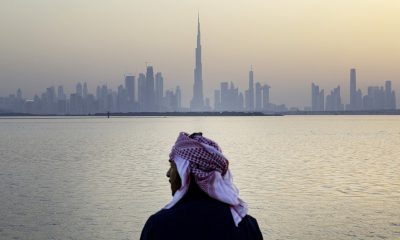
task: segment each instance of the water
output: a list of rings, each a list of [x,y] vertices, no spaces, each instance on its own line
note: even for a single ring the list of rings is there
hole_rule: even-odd
[[[165,176],[168,166],[168,153],[179,131],[200,131],[218,142],[229,160],[235,183],[241,191],[241,197],[249,204],[249,213],[256,218],[266,239],[392,239],[400,237],[400,116],[287,116],[283,117],[226,117],[104,118],[0,118],[0,239],[138,239],[142,228],[149,215],[163,207],[171,198],[169,184]]]

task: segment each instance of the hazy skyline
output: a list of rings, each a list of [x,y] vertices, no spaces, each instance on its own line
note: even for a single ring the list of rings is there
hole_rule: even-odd
[[[121,1],[62,1],[40,0],[28,2],[6,0],[1,2],[0,15],[1,42],[0,47],[0,96],[4,96],[22,87],[25,97],[30,97],[51,85],[64,85],[66,92],[72,92],[77,82],[87,82],[92,93],[97,85],[106,83],[114,89],[124,78],[124,74],[138,74],[145,71],[145,62],[151,63],[156,71],[161,71],[167,83],[166,90],[179,85],[183,88],[183,105],[188,106],[192,95],[194,62],[197,28],[197,11],[199,11],[202,31],[202,51],[204,96],[213,99],[213,92],[222,81],[233,81],[241,91],[247,90],[249,68],[252,63],[254,71],[254,80],[271,86],[271,101],[299,107],[310,105],[310,83],[316,82],[327,91],[341,84],[343,102],[349,102],[349,68],[357,68],[357,84],[364,92],[369,85],[380,85],[387,80],[391,80],[395,91],[399,92],[400,84],[400,0],[359,0],[319,1],[315,0],[297,1],[293,0],[273,1]]]

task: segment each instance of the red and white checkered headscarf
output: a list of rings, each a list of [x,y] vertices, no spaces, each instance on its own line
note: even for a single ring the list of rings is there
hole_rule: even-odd
[[[174,195],[170,203],[165,206],[166,210],[172,207],[187,193],[190,182],[190,173],[194,178],[194,180],[200,188],[211,197],[230,205],[230,208],[236,227],[242,219],[247,213],[247,204],[239,198],[239,192],[232,182],[232,177],[228,168],[229,162],[224,156],[218,144],[211,140],[200,135],[195,135],[191,138],[186,132],[181,132],[177,140],[170,153],[170,159],[176,163],[177,169],[181,179],[181,187]]]

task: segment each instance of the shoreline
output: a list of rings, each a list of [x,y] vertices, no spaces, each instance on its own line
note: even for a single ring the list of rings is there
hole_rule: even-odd
[[[141,116],[153,116],[157,117],[164,116],[166,117],[171,116],[193,116],[191,117],[200,116],[198,117],[205,116],[275,116],[298,115],[305,115],[303,116],[312,115],[378,115],[400,115],[400,110],[377,110],[373,111],[292,111],[275,113],[253,112],[189,112],[130,112],[126,113],[116,112],[110,112],[109,115],[110,117],[114,116],[118,117]],[[36,114],[22,113],[4,112],[0,112],[0,117],[81,117],[85,116],[86,117],[91,116],[100,117],[102,116],[107,117],[108,113],[81,114]]]

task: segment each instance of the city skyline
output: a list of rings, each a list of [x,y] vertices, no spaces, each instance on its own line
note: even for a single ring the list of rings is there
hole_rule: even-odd
[[[288,106],[284,103],[278,104],[273,103],[270,98],[270,85],[259,81],[255,82],[252,64],[248,74],[248,88],[241,91],[232,81],[220,82],[220,88],[214,89],[213,103],[212,107],[210,97],[204,97],[202,71],[202,56],[200,22],[199,14],[198,12],[197,27],[193,89],[190,106],[182,105],[182,90],[178,84],[175,89],[169,89],[164,92],[164,79],[161,72],[154,73],[153,66],[146,63],[146,73],[138,73],[136,85],[136,75],[125,75],[124,85],[120,84],[116,91],[104,84],[96,87],[96,95],[89,93],[87,82],[76,84],[75,92],[71,92],[69,97],[65,94],[63,85],[59,85],[56,93],[55,86],[48,87],[41,97],[37,94],[30,100],[23,97],[22,91],[19,87],[15,94],[11,94],[7,97],[0,97],[0,111],[36,114],[87,114],[111,112],[155,112],[186,111],[199,112],[210,111],[267,112],[271,113],[303,110],[319,112],[326,111],[359,111],[382,110],[396,110],[396,94],[392,87],[392,80],[385,81],[385,86],[368,86],[367,94],[363,96],[361,88],[357,89],[357,76],[355,67],[350,69],[349,84],[349,103],[345,103],[342,98],[340,84],[325,96],[325,90],[313,82],[311,84],[311,99],[310,104],[303,107],[297,106]]]
[[[351,98],[347,103],[342,99],[341,86],[337,86],[325,95],[325,90],[315,83],[311,83],[310,105],[303,108],[295,107],[289,107],[284,104],[274,103],[270,98],[270,85],[258,81],[254,83],[254,72],[251,66],[248,76],[248,89],[242,91],[232,82],[221,82],[220,87],[214,90],[214,101],[213,106],[209,98],[205,98],[204,105],[194,105],[187,107],[182,105],[182,91],[179,85],[172,89],[167,89],[164,94],[164,79],[161,72],[154,73],[153,66],[146,66],[146,73],[140,73],[136,84],[136,77],[131,75],[125,76],[124,84],[120,84],[116,91],[106,85],[99,85],[96,89],[96,94],[90,92],[87,83],[78,82],[75,87],[75,91],[68,96],[64,91],[63,85],[57,86],[57,94],[55,86],[50,86],[40,95],[36,94],[32,100],[24,98],[20,87],[15,93],[5,97],[0,97],[0,112],[7,113],[47,114],[68,115],[82,115],[100,113],[161,112],[204,112],[208,111],[221,112],[255,112],[274,113],[303,111],[308,112],[328,112],[349,111],[354,113],[358,111],[362,112],[377,111],[391,111],[397,109],[396,98],[396,92],[392,87],[392,81],[385,81],[384,86],[375,85],[369,86],[365,95],[361,89],[357,89],[357,79],[356,69],[350,69],[349,80]],[[193,94],[196,94],[196,84],[194,84]],[[195,82],[199,79],[195,77]]]
[[[272,86],[270,99],[277,103],[285,104],[289,107],[300,107],[309,106],[310,82],[315,82],[324,89],[332,89],[338,85],[342,86],[342,100],[347,103],[350,99],[347,71],[351,68],[359,70],[357,87],[366,92],[368,87],[388,80],[392,81],[392,89],[399,91],[400,70],[397,65],[400,60],[398,37],[399,14],[400,6],[399,1],[354,1],[322,3],[312,0],[302,2],[284,1],[279,2],[255,1],[251,4],[221,1],[211,6],[211,1],[188,1],[183,4],[152,1],[144,3],[130,3],[119,1],[111,3],[99,1],[95,4],[75,1],[55,3],[45,0],[40,0],[34,3],[24,3],[18,2],[5,4],[0,11],[2,19],[1,24],[4,34],[0,49],[2,53],[0,60],[0,96],[5,96],[23,86],[24,97],[32,98],[44,88],[50,86],[64,85],[67,92],[72,92],[76,82],[87,82],[89,86],[106,84],[110,87],[118,88],[122,74],[138,76],[146,61],[159,69],[166,80],[165,88],[173,88],[180,84],[183,93],[182,104],[188,107],[192,98],[193,80],[193,69],[195,65],[194,40],[199,29],[195,29],[198,9],[201,13],[202,29],[202,74],[204,97],[214,102],[214,90],[219,88],[221,82],[233,82],[242,92],[248,88],[248,72],[250,65],[254,66],[254,80]],[[152,3],[155,7],[149,17],[131,9],[149,8]],[[112,17],[112,23],[104,22]]]

